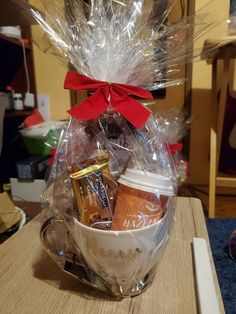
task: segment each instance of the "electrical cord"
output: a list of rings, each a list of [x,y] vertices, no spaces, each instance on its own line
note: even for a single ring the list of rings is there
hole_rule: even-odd
[[[26,78],[27,88],[27,93],[31,92],[30,91],[30,86],[29,73],[27,64],[26,55],[26,49],[25,44],[23,39],[19,40],[21,41],[23,50],[23,56],[24,66]]]

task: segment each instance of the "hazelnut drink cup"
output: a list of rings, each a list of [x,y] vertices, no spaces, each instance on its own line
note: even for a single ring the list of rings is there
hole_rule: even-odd
[[[134,169],[127,169],[124,175],[122,175],[118,182],[120,183],[118,190],[116,205],[114,210],[112,226],[112,230],[127,230],[143,228],[156,222],[162,218],[166,211],[170,200],[174,194],[172,183],[169,178],[157,174],[149,173]]]

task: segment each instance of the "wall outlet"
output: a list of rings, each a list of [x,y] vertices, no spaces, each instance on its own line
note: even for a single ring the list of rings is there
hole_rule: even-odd
[[[38,109],[41,114],[45,120],[46,121],[50,120],[51,116],[50,109],[50,99],[49,95],[38,95],[37,99],[38,103]]]
[[[25,107],[33,108],[35,107],[35,103],[34,94],[32,93],[27,92],[25,95],[24,104]]]
[[[0,27],[0,33],[1,33],[6,36],[9,37],[20,39],[21,39],[21,30],[20,26],[2,26],[4,27]]]

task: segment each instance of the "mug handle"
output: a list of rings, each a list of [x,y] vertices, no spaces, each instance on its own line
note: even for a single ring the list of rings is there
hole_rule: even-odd
[[[105,284],[103,279],[92,271],[85,262],[83,257],[70,234],[63,218],[59,218],[55,216],[52,216],[44,222],[40,230],[40,239],[43,247],[52,258],[57,261],[58,265],[63,266],[63,270],[73,276],[80,280],[82,283],[110,294],[111,292]],[[69,251],[61,250],[57,251],[53,250],[53,246],[50,242],[49,235],[49,231],[52,226],[58,225],[64,233],[68,240],[72,242],[72,245]]]
[[[69,232],[64,219],[63,218],[59,218],[55,216],[52,216],[44,222],[41,228],[40,233],[40,237],[41,243],[43,247],[50,255],[56,259],[64,260],[81,265],[82,266],[86,267],[86,264],[79,250],[76,246]],[[55,250],[49,238],[49,234],[51,226],[54,226],[54,233],[55,235],[56,231],[60,229],[63,233],[65,240],[64,242],[71,242],[70,247],[70,248],[66,250],[62,248],[58,249],[60,250]],[[55,230],[55,227],[59,228]]]

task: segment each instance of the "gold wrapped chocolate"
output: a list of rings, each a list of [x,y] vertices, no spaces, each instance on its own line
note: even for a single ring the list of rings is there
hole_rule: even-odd
[[[108,191],[109,181],[111,180],[109,172],[108,163],[108,158],[99,158],[95,164],[91,165],[89,160],[84,163],[85,168],[71,173],[70,177],[75,198],[80,214],[80,219],[81,223],[91,227],[102,229],[110,229],[112,220],[112,207],[110,203]],[[87,167],[85,166],[87,163]]]

